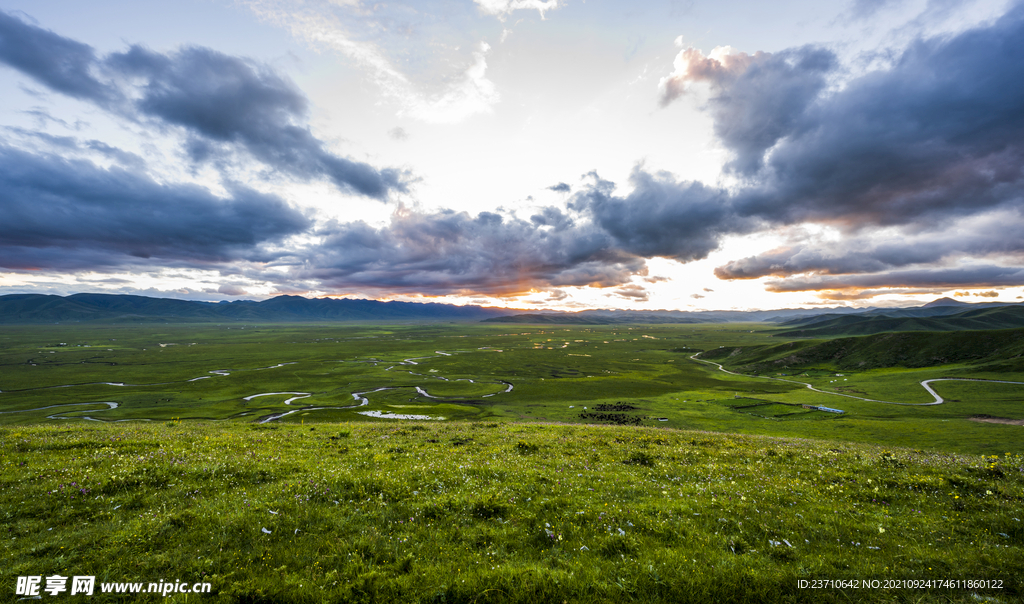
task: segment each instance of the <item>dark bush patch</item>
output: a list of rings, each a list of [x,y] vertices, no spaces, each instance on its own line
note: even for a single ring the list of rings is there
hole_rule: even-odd
[[[539,450],[539,446],[535,444],[529,443],[525,441],[520,440],[515,446],[515,450],[521,454],[528,454],[533,453]]]
[[[583,412],[578,415],[581,419],[613,424],[614,425],[640,425],[642,420],[639,416],[630,415],[625,413],[601,412]]]
[[[629,465],[636,465],[650,467],[655,465],[655,458],[645,451],[640,451],[623,460],[623,463]]]

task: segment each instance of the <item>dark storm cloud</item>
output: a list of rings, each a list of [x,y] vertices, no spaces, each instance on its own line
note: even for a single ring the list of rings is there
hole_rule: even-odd
[[[627,283],[631,275],[644,272],[643,260],[617,249],[608,234],[594,226],[567,225],[560,229],[538,229],[533,223],[488,212],[476,216],[448,211],[426,214],[402,209],[394,214],[389,225],[377,229],[361,222],[331,225],[320,234],[324,237],[320,245],[304,253],[305,263],[294,270],[293,277],[302,280],[312,280],[325,286],[346,289],[364,287],[393,293],[418,292],[438,295],[470,292],[500,295],[521,293],[537,288],[568,286],[612,286]]]
[[[708,105],[714,121],[715,134],[736,155],[727,167],[742,174],[750,174],[762,167],[764,154],[783,137],[791,134],[808,105],[818,97],[826,83],[826,77],[837,65],[836,55],[825,49],[808,46],[774,53],[730,54],[717,58],[704,56],[699,50],[692,48],[682,51],[676,61],[676,72],[661,81],[661,102],[664,107],[685,93],[688,85],[693,82],[707,82],[712,90]]]
[[[141,263],[175,263],[188,266],[242,259],[263,260],[270,258],[260,251],[261,244],[276,241],[309,228],[309,220],[278,198],[237,186],[226,199],[218,197],[198,185],[160,184],[147,177],[119,168],[103,169],[90,162],[30,153],[0,145],[0,200],[0,266],[11,269],[55,268],[88,269]]]
[[[160,54],[135,45],[128,52],[110,55],[106,60],[106,67],[136,81],[142,96],[135,103],[141,113],[184,128],[203,139],[195,142],[190,147],[196,159],[204,159],[218,152],[210,143],[227,143],[240,145],[260,161],[281,171],[304,178],[327,177],[339,187],[372,197],[385,198],[390,190],[404,190],[403,175],[395,170],[378,170],[367,164],[339,157],[326,150],[322,141],[313,136],[305,122],[308,111],[308,100],[292,84],[267,67],[203,47],[189,47],[172,54]]]
[[[642,257],[664,257],[686,262],[702,259],[719,247],[722,236],[729,233],[747,232],[756,221],[738,218],[731,207],[732,200],[726,191],[691,181],[679,181],[667,173],[651,174],[637,166],[630,176],[631,191],[625,196],[614,195],[614,185],[593,175],[595,181],[574,195],[571,207],[589,217],[593,222],[614,239],[616,246],[626,252]]]
[[[924,40],[912,44],[891,69],[870,73],[849,83],[845,88],[808,106],[785,137],[774,146],[758,178],[762,184],[738,194],[738,211],[786,223],[805,221],[831,222],[852,230],[865,225],[901,225],[916,222],[942,222],[1004,204],[1020,205],[1024,170],[1024,60],[1024,10],[1018,7],[992,25],[948,38]]]
[[[799,291],[853,284],[863,287],[898,286],[904,277],[908,286],[970,283],[969,271],[953,275],[939,266],[964,257],[1020,264],[1020,213],[1024,205],[1024,60],[1024,8],[1017,6],[992,24],[947,37],[918,40],[909,46],[888,68],[872,71],[826,93],[823,85],[836,70],[835,58],[827,51],[805,48],[769,54],[705,57],[693,49],[681,53],[674,74],[662,81],[662,101],[667,103],[685,92],[690,82],[707,81],[713,93],[708,105],[720,140],[736,155],[729,167],[744,180],[723,202],[719,197],[713,207],[728,208],[725,220],[717,220],[715,211],[695,212],[691,236],[708,243],[725,231],[735,232],[733,217],[749,218],[765,225],[793,225],[807,222],[831,225],[842,235],[840,241],[824,245],[811,240],[731,262],[715,271],[723,280],[812,274],[773,282],[772,291]],[[1018,269],[995,269],[1003,279],[1020,279]],[[984,216],[1003,217],[1003,221],[984,220]],[[978,273],[978,283],[984,285],[986,276]],[[890,227],[883,236],[877,227]]]
[[[539,214],[532,215],[530,219],[533,224],[539,226],[548,226],[553,227],[557,230],[561,230],[575,225],[572,217],[565,213],[560,209],[553,207],[544,207]]]
[[[85,147],[103,155],[127,168],[129,168],[138,173],[144,172],[146,165],[145,161],[141,156],[107,144],[98,140],[90,140],[85,142]]]
[[[703,258],[719,246],[721,235],[753,227],[757,222],[735,217],[726,191],[693,182],[677,180],[667,174],[652,175],[638,168],[630,177],[631,192],[617,196],[615,185],[592,172],[587,183],[573,196],[567,211],[549,206],[526,220],[485,212],[472,216],[447,210],[431,214],[402,210],[395,213],[388,227],[374,228],[364,223],[334,224],[319,233],[323,243],[295,255],[303,261],[292,268],[289,279],[337,289],[370,288],[389,293],[420,292],[438,295],[467,292],[504,295],[555,287],[578,286],[619,287],[614,294],[636,300],[647,300],[648,293],[641,286],[629,283],[634,275],[647,275],[645,258],[657,256],[689,261]]]
[[[333,154],[308,130],[308,101],[294,85],[267,66],[202,47],[189,47],[164,55],[139,46],[99,59],[91,47],[25,23],[0,11],[0,60],[55,91],[89,101],[129,119],[154,118],[160,123],[183,128],[190,138],[186,147],[195,160],[219,159],[235,148],[242,148],[261,162],[281,172],[304,179],[325,177],[341,189],[384,200],[390,191],[405,191],[407,174],[393,169],[378,170],[370,165]],[[107,81],[98,80],[96,73],[107,77]]]
[[[115,90],[95,78],[92,73],[96,66],[96,55],[90,46],[26,23],[0,10],[0,60],[24,73],[49,88],[76,98],[86,99],[103,105],[117,96]]]

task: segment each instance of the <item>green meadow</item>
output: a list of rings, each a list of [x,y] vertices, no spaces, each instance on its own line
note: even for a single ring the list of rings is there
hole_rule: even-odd
[[[944,376],[1024,381],[1014,362],[842,369],[830,358],[752,367],[745,356],[781,341],[757,324],[592,326],[470,325],[202,325],[4,327],[0,335],[0,501],[3,583],[0,599],[12,599],[17,576],[95,575],[98,581],[210,581],[213,595],[94,595],[95,601],[362,602],[875,602],[1018,601],[1024,568],[1024,461],[1020,425],[975,421],[1024,419],[1024,385],[973,382],[933,382],[945,404],[919,407],[858,400],[837,394],[912,404],[933,401],[919,382]],[[844,586],[800,587],[801,580],[845,580]],[[698,352],[741,376],[690,359]],[[842,416],[802,406],[842,408]],[[819,392],[771,377],[811,383]]]
[[[634,408],[623,413],[650,427],[828,439],[988,455],[1017,450],[1022,427],[972,421],[979,416],[1024,419],[1024,385],[940,381],[932,385],[948,402],[937,406],[899,406],[808,391],[803,385],[768,379],[775,376],[809,383],[821,390],[889,402],[924,403],[934,400],[918,382],[940,377],[967,377],[1024,382],[1024,367],[958,364],[923,367],[888,366],[867,370],[840,369],[816,358],[809,366],[774,369],[729,364],[734,352],[778,344],[779,339],[757,324],[536,327],[450,324],[420,326],[282,325],[207,325],[5,327],[0,337],[0,425],[133,420],[184,420],[311,422],[392,421],[405,414],[444,420],[593,423],[579,415],[622,403]],[[821,405],[844,410],[843,416],[797,408],[786,414],[786,405]],[[731,375],[689,358],[698,352],[742,375]]]

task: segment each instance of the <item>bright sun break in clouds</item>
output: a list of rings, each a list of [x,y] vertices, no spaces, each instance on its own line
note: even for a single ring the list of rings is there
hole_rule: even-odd
[[[215,300],[289,293],[547,308],[713,309],[917,304],[940,296],[1015,302],[1024,283],[1024,86],[1024,5],[1018,2],[915,3],[781,4],[770,15],[718,3],[567,3],[554,0],[477,0],[473,3],[258,0],[175,3],[158,0],[127,10],[117,4],[4,0],[0,19],[0,293],[102,291]]]

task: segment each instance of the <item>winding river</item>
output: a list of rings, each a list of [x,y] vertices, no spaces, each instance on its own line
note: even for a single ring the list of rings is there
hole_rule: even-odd
[[[272,413],[256,420],[257,423],[267,423],[295,413],[322,410],[341,410],[354,409],[369,405],[367,394],[401,388],[414,388],[419,395],[440,401],[459,402],[511,392],[514,386],[506,380],[496,380],[507,387],[503,391],[472,397],[448,397],[431,395],[425,388],[418,386],[387,386],[350,393],[357,404],[341,406],[297,406],[286,411]],[[218,369],[209,371],[204,375],[181,381],[138,384],[119,382],[92,382],[31,388],[6,391],[10,393],[38,390],[96,385],[123,387],[170,385],[229,376],[234,372],[274,369],[298,363],[294,362],[284,362],[270,366],[239,370]],[[59,408],[105,405],[107,408],[60,412],[48,415],[46,419],[84,419],[94,421],[155,421],[150,418],[140,418],[109,420],[77,415],[83,413],[114,410],[120,406],[118,402],[100,401],[57,404],[34,408],[0,412],[0,414],[23,413]],[[242,398],[246,403],[262,397],[288,395],[283,405],[292,406],[294,402],[314,396],[311,392],[283,391],[252,394]],[[366,416],[387,419],[442,420],[446,418],[423,415],[401,414],[375,410],[357,412]],[[471,350],[448,352],[437,350],[435,355],[403,359],[395,365],[388,367],[384,371],[392,370],[398,365],[418,365],[421,360],[443,356],[448,357],[461,352],[472,353],[477,351]],[[481,383],[469,378],[452,379],[436,375],[426,375],[406,370],[411,375],[438,379],[446,382],[461,381]],[[232,415],[227,419],[253,414],[252,410]],[[367,361],[355,361],[377,364],[381,362],[378,358]],[[485,347],[479,350],[502,352],[501,350]]]

